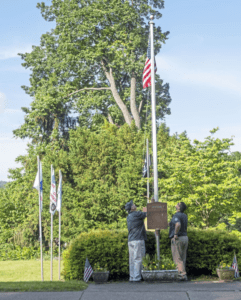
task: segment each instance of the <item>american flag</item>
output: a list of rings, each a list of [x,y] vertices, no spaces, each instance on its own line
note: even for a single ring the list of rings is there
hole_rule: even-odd
[[[87,282],[88,282],[88,281],[91,276],[93,272],[92,268],[88,260],[88,258],[86,258],[85,266],[84,275],[84,281]]]
[[[147,56],[144,69],[143,72],[143,89],[147,88],[147,87],[151,86],[151,46],[150,37],[149,37],[147,53]],[[155,65],[155,74],[157,70],[157,69],[155,60],[154,59]]]
[[[240,277],[238,267],[236,256],[236,254],[234,254],[234,260],[233,258],[232,268],[235,269],[235,278],[236,278]]]

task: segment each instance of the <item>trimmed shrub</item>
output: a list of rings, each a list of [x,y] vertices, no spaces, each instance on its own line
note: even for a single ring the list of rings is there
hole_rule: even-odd
[[[188,245],[186,267],[187,274],[197,276],[204,274],[205,275],[216,275],[216,269],[219,263],[222,261],[228,264],[232,264],[235,251],[237,260],[241,262],[241,240],[234,234],[230,233],[226,231],[218,230],[205,230],[190,228],[187,233],[189,241]],[[168,230],[161,230],[160,243],[160,254],[163,254],[168,257],[172,259],[171,247],[171,243],[168,237]]]
[[[64,268],[62,274],[67,281],[73,279],[82,280],[84,271],[86,256],[93,268],[95,263],[99,262],[101,266],[106,264],[110,274],[110,279],[123,279],[128,278],[129,274],[128,232],[127,230],[93,230],[88,233],[83,233],[71,242],[68,248],[63,252]],[[203,230],[191,228],[188,231],[189,243],[187,253],[186,271],[189,276],[207,275],[216,275],[216,267],[222,261],[228,264],[232,263],[235,250],[238,262],[241,261],[241,240],[235,235],[226,231],[216,230]],[[171,247],[171,243],[168,237],[168,230],[161,230],[160,239],[160,254],[172,259]],[[152,257],[156,252],[156,242],[154,232],[147,231],[146,252]]]
[[[98,262],[102,265],[107,265],[107,268],[110,272],[109,279],[121,279],[129,276],[129,263],[128,240],[128,230],[93,230],[88,233],[83,233],[71,242],[68,249],[63,252],[64,266],[63,275],[66,280],[70,280],[74,279],[81,280],[83,279],[85,263],[86,257],[87,257],[92,267]],[[146,253],[152,254],[155,250],[155,235],[151,232],[147,232]]]

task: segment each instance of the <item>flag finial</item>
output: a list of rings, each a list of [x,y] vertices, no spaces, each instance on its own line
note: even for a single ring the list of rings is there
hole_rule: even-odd
[[[153,20],[154,18],[153,14],[152,16],[151,14],[150,19]]]

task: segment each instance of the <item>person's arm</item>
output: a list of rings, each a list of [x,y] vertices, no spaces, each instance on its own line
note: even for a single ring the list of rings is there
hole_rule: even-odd
[[[139,217],[137,218],[144,219],[145,219],[147,215],[147,212],[136,211],[138,212],[137,216]]]
[[[179,222],[178,221],[175,225],[174,238],[176,239],[178,236],[178,232],[180,231],[181,227],[181,223]]]

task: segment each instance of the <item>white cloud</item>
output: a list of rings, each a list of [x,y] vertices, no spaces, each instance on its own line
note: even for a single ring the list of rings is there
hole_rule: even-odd
[[[4,60],[6,59],[20,57],[16,54],[20,53],[23,53],[28,52],[28,53],[32,51],[32,45],[26,45],[22,46],[16,46],[0,47],[0,60]]]
[[[186,62],[180,62],[176,57],[158,56],[157,55],[156,60],[159,75],[162,74],[161,78],[168,77],[167,82],[171,82],[176,81],[181,83],[185,83],[189,85],[195,84],[204,87],[210,87],[218,89],[221,91],[225,91],[241,95],[240,75],[238,69],[240,70],[237,65],[237,71],[231,67],[229,67],[221,62],[222,70],[220,70],[220,62],[214,62],[210,63],[210,58],[206,59],[199,59],[199,61],[194,57],[189,57]],[[163,70],[165,74],[163,76]]]

